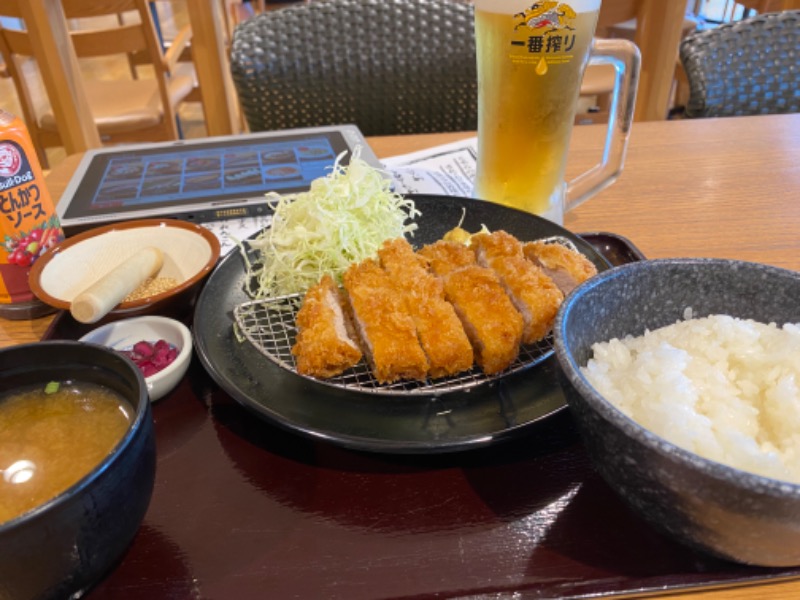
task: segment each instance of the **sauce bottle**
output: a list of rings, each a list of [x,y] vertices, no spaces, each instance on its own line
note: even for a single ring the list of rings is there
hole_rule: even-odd
[[[26,319],[35,318],[55,311],[35,297],[28,284],[28,276],[32,265],[42,254],[65,237],[59,219],[45,183],[41,167],[26,126],[21,119],[0,109],[0,317],[8,319]]]

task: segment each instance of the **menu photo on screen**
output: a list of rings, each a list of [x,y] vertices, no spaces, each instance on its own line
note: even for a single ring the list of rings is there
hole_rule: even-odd
[[[199,222],[214,221],[269,213],[266,193],[292,194],[307,190],[313,180],[330,173],[338,156],[345,166],[357,146],[362,159],[377,167],[380,163],[357,128],[353,124],[323,128],[293,129],[289,130],[92,150],[85,154],[58,206],[62,225],[68,233],[115,221],[155,217],[175,218]]]

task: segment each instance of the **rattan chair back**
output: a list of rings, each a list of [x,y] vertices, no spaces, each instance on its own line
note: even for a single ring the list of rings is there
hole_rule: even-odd
[[[323,0],[267,12],[240,23],[234,30],[231,52],[232,75],[246,121],[251,131],[258,131],[349,123],[355,123],[367,135],[382,135],[471,130],[477,127],[477,83],[472,5],[452,0]]]
[[[684,39],[680,47],[680,57],[685,70],[690,89],[686,112],[687,117],[713,117],[800,112],[800,11],[785,11],[778,13],[767,13],[694,34]]]

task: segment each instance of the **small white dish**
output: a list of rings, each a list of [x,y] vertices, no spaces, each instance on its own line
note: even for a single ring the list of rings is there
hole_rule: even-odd
[[[93,330],[82,337],[78,341],[101,345],[117,350],[129,350],[138,342],[143,341],[155,342],[162,338],[178,350],[178,355],[171,364],[155,374],[145,378],[151,401],[159,400],[175,387],[184,376],[189,366],[192,353],[192,336],[190,330],[179,321],[161,316],[142,316],[112,322]]]

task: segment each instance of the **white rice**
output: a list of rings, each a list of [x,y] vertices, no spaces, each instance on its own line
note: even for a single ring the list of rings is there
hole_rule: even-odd
[[[638,423],[674,444],[712,460],[768,477],[800,483],[800,324],[787,324],[781,327],[720,315],[684,321],[637,336],[593,345],[594,356],[582,370],[589,381],[605,398]]]

